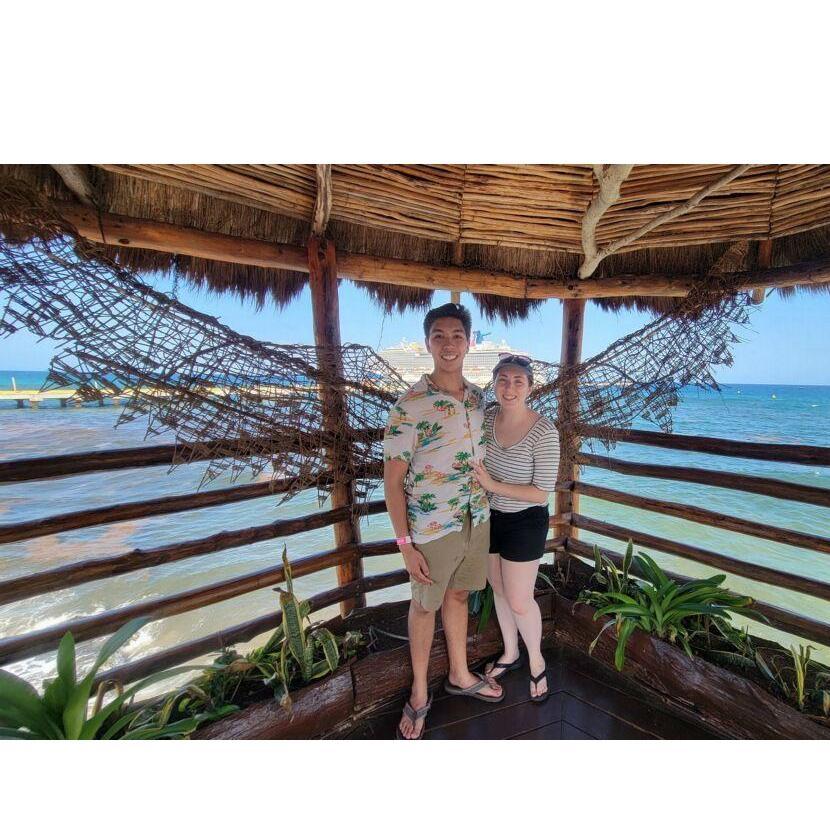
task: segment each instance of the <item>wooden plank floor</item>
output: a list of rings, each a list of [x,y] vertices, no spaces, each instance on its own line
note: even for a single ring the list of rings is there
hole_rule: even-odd
[[[546,652],[552,693],[545,703],[537,704],[529,701],[529,682],[526,668],[507,674],[502,681],[506,691],[505,698],[497,705],[469,698],[449,695],[443,691],[443,683],[434,689],[434,703],[428,717],[424,739],[546,739],[571,740],[594,739],[709,739],[717,737],[679,715],[669,713],[649,691],[595,660],[568,650],[555,649]],[[336,737],[355,739],[393,739],[403,703],[401,698],[359,721],[352,730]]]

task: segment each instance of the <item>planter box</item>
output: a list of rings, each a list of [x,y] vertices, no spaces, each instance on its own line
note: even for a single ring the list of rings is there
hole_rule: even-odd
[[[267,700],[250,705],[244,709],[193,733],[192,740],[241,740],[302,739],[315,737],[331,729],[352,714],[354,701],[351,666],[344,666],[332,675],[316,683],[292,693],[293,705],[291,715],[274,700]]]
[[[410,687],[412,678],[408,644],[370,654],[341,668],[333,675],[292,693],[293,707],[290,716],[274,699],[258,702],[194,733],[192,737],[199,740],[264,739],[306,739],[321,736],[353,717],[402,694]],[[408,601],[363,609],[344,620],[337,618],[326,625],[334,632],[342,634],[349,628],[366,628],[370,624],[380,624],[400,616],[408,606]],[[475,633],[477,620],[469,620],[468,655],[471,664],[495,655],[501,650],[502,642],[494,614],[483,632]],[[435,638],[430,657],[430,683],[437,680],[448,671],[446,644],[440,633]],[[552,599],[549,595],[541,603],[547,617],[545,632],[550,638],[553,632]]]
[[[762,739],[830,739],[830,730],[814,722],[749,680],[697,657],[690,657],[678,647],[637,630],[629,639],[623,673],[658,694],[672,708],[679,709],[709,729],[713,729],[726,737]],[[557,643],[585,652],[599,632],[605,620],[593,620],[594,609],[557,596],[555,614]],[[603,634],[591,656],[613,667],[617,639],[612,627]]]

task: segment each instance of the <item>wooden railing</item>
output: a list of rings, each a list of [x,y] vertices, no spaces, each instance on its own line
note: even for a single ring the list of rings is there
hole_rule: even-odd
[[[0,605],[28,599],[39,595],[162,565],[335,525],[351,518],[350,507],[338,508],[159,546],[87,559],[0,581]],[[53,650],[67,630],[71,630],[77,643],[114,632],[128,620],[144,616],[157,621],[282,583],[286,577],[281,564],[232,578],[36,630],[0,639],[0,666]],[[228,487],[195,493],[107,505],[100,508],[64,513],[41,519],[0,525],[0,544],[17,542],[67,531],[212,507],[267,497],[294,489],[297,482],[292,479]],[[171,464],[180,449],[171,444],[0,462],[0,485]],[[128,681],[251,638],[276,626],[281,618],[278,611],[170,648],[107,672],[102,678]],[[398,551],[393,539],[376,542],[347,544],[293,561],[292,573],[296,578],[336,568],[347,563]],[[409,580],[405,570],[358,578],[309,598],[312,610],[326,609]],[[375,515],[386,511],[385,502],[377,499],[359,507],[358,515]],[[360,473],[368,479],[381,476],[380,465],[368,465]],[[204,460],[194,454],[193,462]]]
[[[0,605],[144,569],[334,525],[349,518],[349,507],[338,508],[164,545],[75,562],[0,582]],[[280,564],[203,586],[155,598],[0,640],[0,666],[53,650],[69,628],[78,642],[109,634],[133,617],[167,618],[284,582],[284,567]],[[631,538],[640,545],[749,579],[830,601],[829,583],[624,527],[578,512],[579,498],[575,498],[576,511],[551,517],[551,525],[567,527],[567,536],[549,540],[547,548],[580,557],[592,556],[592,547],[576,537],[580,530],[623,541]],[[0,525],[0,544],[22,541],[67,531],[248,501],[290,490],[297,482],[287,480],[235,486],[202,492],[116,504],[34,520]],[[576,480],[559,483],[558,490],[690,521],[823,554],[830,553],[829,538]],[[630,462],[583,452],[576,458],[579,464],[631,475],[696,483],[830,507],[830,490],[763,477],[694,468]],[[0,463],[0,484],[169,464],[177,453],[173,444]],[[775,445],[633,431],[617,431],[616,440],[675,450],[830,467],[830,448]],[[277,626],[281,615],[276,611],[150,655],[105,673],[104,678],[127,682],[257,636]],[[291,568],[298,577],[336,568],[342,579],[343,565],[396,552],[394,539],[368,543],[357,541],[295,560]],[[396,571],[353,579],[309,598],[314,611],[361,600],[367,594],[408,581],[406,571]],[[830,625],[763,602],[755,606],[775,628],[830,646]],[[361,506],[362,516],[386,512],[385,502],[378,500]],[[363,470],[368,479],[381,475],[378,465]],[[620,555],[602,548],[614,560]]]
[[[636,544],[748,579],[824,600],[830,600],[830,583],[771,567],[742,560],[722,553],[661,537],[633,528],[621,526],[576,512],[568,514],[569,530],[565,543],[566,552],[582,557],[592,557],[593,546],[578,538],[578,529],[621,541],[632,539]],[[774,478],[699,468],[627,461],[612,457],[582,452],[577,455],[577,464],[620,474],[683,482],[722,488],[830,508],[830,489],[794,483]],[[630,493],[580,480],[559,482],[558,490],[644,510],[824,554],[830,553],[830,538],[737,517],[690,505]],[[672,450],[730,457],[830,467],[830,448],[810,445],[782,445],[659,433],[637,430],[615,430],[612,436],[616,441]],[[830,624],[802,616],[794,611],[759,602],[753,608],[765,616],[773,627],[830,646]],[[585,429],[582,435],[589,438],[608,437],[608,431]],[[613,559],[619,562],[619,554],[600,548]]]

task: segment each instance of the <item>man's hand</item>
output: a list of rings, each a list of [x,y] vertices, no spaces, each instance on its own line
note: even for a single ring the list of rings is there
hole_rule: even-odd
[[[399,547],[403,556],[406,570],[416,582],[427,585],[432,585],[433,583],[429,576],[429,571],[426,559],[420,551],[412,544],[406,544]]]

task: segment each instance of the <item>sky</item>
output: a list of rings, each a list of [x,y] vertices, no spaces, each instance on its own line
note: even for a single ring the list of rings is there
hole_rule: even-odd
[[[734,366],[715,368],[718,382],[811,385],[830,385],[830,294],[799,294],[786,301],[773,292],[753,311],[749,327],[736,332],[742,341],[734,346]],[[269,303],[258,312],[253,304],[230,296],[218,296],[191,288],[182,282],[179,286],[179,300],[219,319],[230,327],[261,340],[287,344],[312,342],[311,309],[308,288],[285,309],[279,310]],[[402,339],[422,339],[422,312],[386,315],[361,288],[344,279],[340,289],[341,335],[343,342],[358,342],[378,350],[397,343]],[[473,314],[473,328],[489,333],[488,339],[498,342],[504,339],[511,347],[528,352],[538,359],[558,361],[561,335],[561,302],[549,299],[526,320],[509,326],[499,321],[490,322],[482,318],[470,295],[461,295]],[[606,313],[591,303],[587,304],[582,357],[591,356],[650,321],[650,315],[633,312]],[[45,370],[55,352],[54,341],[40,341],[28,332],[20,332],[0,341],[0,370]],[[173,282],[163,276],[146,280],[161,290],[170,290]],[[434,298],[435,306],[449,300],[449,292],[438,291]]]

